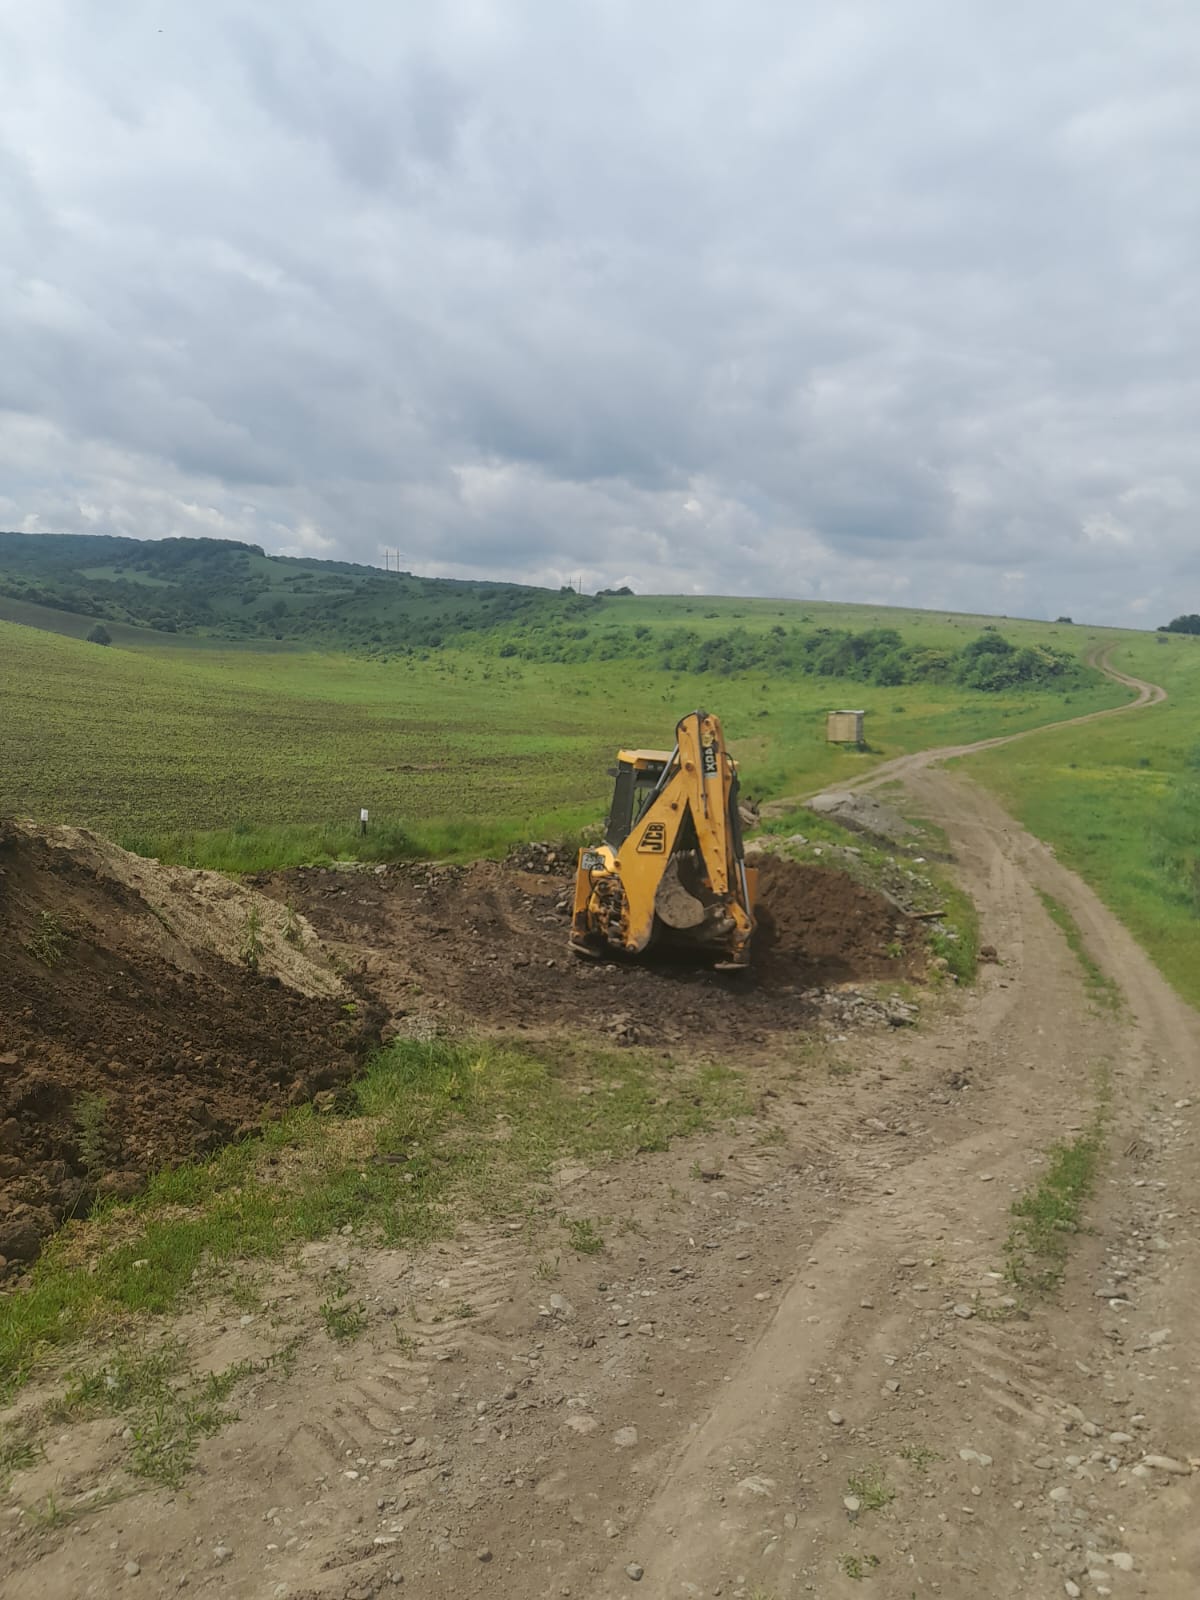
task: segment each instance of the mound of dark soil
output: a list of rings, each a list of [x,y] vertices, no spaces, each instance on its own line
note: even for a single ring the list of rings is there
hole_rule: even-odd
[[[311,930],[265,898],[211,874],[166,870],[77,831],[0,824],[0,1256],[8,1263],[32,1260],[43,1237],[66,1215],[86,1209],[96,1194],[135,1192],[147,1172],[205,1151],[257,1126],[262,1118],[351,1077],[372,1028],[360,1002],[353,1017],[344,1009],[350,999]]]
[[[436,1011],[473,1024],[547,1032],[566,1027],[630,1042],[676,1044],[734,1055],[739,1048],[812,1021],[820,985],[857,979],[919,976],[925,968],[924,929],[893,904],[840,872],[766,857],[760,859],[758,923],[752,965],[745,973],[720,973],[686,961],[578,960],[566,950],[572,878],[564,863],[547,873],[544,858],[533,873],[515,865],[481,862],[466,868],[409,864],[365,873],[306,867],[258,879],[264,891],[301,909],[323,938],[358,974],[358,982],[400,1018]]]
[[[825,979],[896,978],[918,975],[924,970],[926,946],[923,926],[890,900],[838,870],[764,854],[755,858],[758,874],[757,925],[754,942],[754,962],[769,974],[807,968]]]

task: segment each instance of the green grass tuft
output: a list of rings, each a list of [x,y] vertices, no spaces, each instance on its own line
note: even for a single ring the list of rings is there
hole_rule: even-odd
[[[1047,1153],[1047,1166],[1036,1185],[1016,1200],[1011,1209],[1014,1220],[1005,1244],[1006,1274],[1015,1287],[1047,1294],[1061,1283],[1069,1253],[1071,1237],[1078,1232],[1085,1205],[1094,1189],[1103,1149],[1107,1117],[1107,1087],[1102,1081],[1101,1103],[1088,1129],[1072,1140],[1055,1143]]]
[[[839,1557],[839,1565],[847,1577],[855,1581],[860,1581],[881,1565],[880,1558],[873,1554],[857,1554],[847,1553]]]
[[[862,1511],[878,1511],[887,1506],[895,1497],[895,1490],[888,1481],[885,1471],[877,1465],[867,1465],[849,1476],[847,1493],[860,1499]]]
[[[42,1453],[36,1439],[25,1427],[0,1423],[0,1491],[7,1489],[13,1475],[32,1466]]]
[[[325,1300],[318,1309],[330,1338],[337,1342],[347,1342],[355,1338],[365,1329],[367,1322],[366,1306],[363,1302],[351,1303],[342,1298]]]
[[[567,1230],[569,1243],[574,1250],[581,1254],[592,1255],[602,1253],[605,1248],[605,1242],[593,1221],[587,1218],[564,1219],[563,1225]]]
[[[63,958],[68,937],[58,917],[53,912],[41,911],[38,916],[35,929],[25,947],[30,955],[47,967],[52,969],[58,966]]]
[[[125,1418],[131,1434],[130,1471],[136,1476],[169,1488],[179,1488],[192,1465],[200,1440],[215,1433],[234,1416],[226,1405],[237,1386],[249,1376],[260,1375],[279,1365],[286,1369],[292,1356],[289,1349],[260,1362],[242,1361],[219,1373],[197,1377],[191,1372],[185,1348],[175,1340],[165,1340],[154,1348],[119,1351],[104,1363],[75,1373],[54,1412],[62,1419],[109,1415]]]
[[[1068,909],[1046,891],[1038,888],[1037,893],[1047,913],[1064,934],[1068,945],[1082,967],[1089,998],[1102,1007],[1119,1011],[1121,1004],[1120,991],[1115,981],[1106,975],[1087,951],[1078,925]]]
[[[930,950],[947,963],[947,969],[960,984],[973,983],[978,971],[979,927],[977,908],[968,894],[939,873],[938,879],[943,897],[944,910],[940,927],[931,928],[928,938]]]

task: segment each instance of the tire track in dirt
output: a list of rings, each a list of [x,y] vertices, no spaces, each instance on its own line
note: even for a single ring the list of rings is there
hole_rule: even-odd
[[[705,1593],[748,1570],[768,1593],[797,1580],[820,1581],[822,1595],[853,1594],[855,1580],[836,1569],[837,1544],[852,1545],[842,1501],[850,1473],[888,1437],[894,1401],[876,1398],[889,1369],[923,1390],[912,1445],[953,1461],[963,1447],[1011,1460],[1029,1454],[1028,1429],[1021,1422],[1032,1395],[1016,1395],[1016,1416],[946,1439],[962,1401],[956,1386],[997,1367],[993,1349],[976,1354],[974,1325],[944,1307],[971,1304],[1001,1262],[1008,1199],[1024,1182],[1030,1148],[1052,1139],[1088,1097],[1090,1052],[1104,1048],[1098,1027],[1079,1015],[1073,975],[1060,961],[1055,931],[1019,875],[989,847],[980,852],[969,835],[953,842],[971,855],[972,892],[983,902],[989,936],[1005,951],[1009,987],[994,986],[961,1041],[961,1052],[988,1087],[989,1120],[941,1143],[845,1207],[793,1280],[769,1327],[683,1450],[631,1543],[670,1555],[654,1565],[653,1595]],[[839,1480],[817,1494],[792,1529],[774,1529],[751,1550],[763,1507],[720,1506],[733,1461],[754,1461],[757,1474],[785,1484],[795,1441],[820,1441]],[[966,1567],[997,1559],[975,1551],[975,1529],[958,1536],[949,1557],[926,1558],[923,1581],[959,1582]],[[629,1585],[619,1567],[598,1594],[626,1594]],[[1035,973],[1050,993],[1031,1006],[1025,984]],[[836,1467],[849,1426],[859,1456]],[[1035,1070],[1043,1056],[1062,1063],[1051,1081]],[[892,1307],[885,1324],[866,1312],[866,1304]],[[1024,1367],[1029,1355],[1024,1331],[1013,1365]],[[765,1568],[761,1553],[774,1538],[779,1543]],[[1013,1593],[1011,1576],[989,1594]],[[844,1424],[828,1420],[833,1398]]]

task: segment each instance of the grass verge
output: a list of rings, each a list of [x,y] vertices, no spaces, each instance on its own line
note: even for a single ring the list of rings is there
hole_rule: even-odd
[[[1047,1152],[1047,1165],[1037,1184],[1014,1202],[1011,1209],[1013,1220],[1005,1245],[1006,1277],[1018,1288],[1049,1294],[1061,1283],[1069,1253],[1071,1237],[1078,1232],[1084,1207],[1094,1188],[1102,1154],[1107,1122],[1108,1094],[1107,1077],[1101,1078],[1101,1101],[1087,1129],[1071,1140],[1054,1143]]]
[[[364,835],[355,826],[323,825],[266,826],[242,823],[224,829],[125,833],[117,841],[123,848],[161,862],[237,874],[347,861],[385,863],[422,860],[464,861],[503,857],[514,844],[533,838],[549,840],[570,856],[578,847],[582,818],[563,813],[506,823],[447,820],[414,826],[398,821],[372,822]]]
[[[929,931],[929,943],[932,951],[946,962],[948,970],[960,984],[972,983],[977,975],[979,947],[979,926],[977,908],[969,896],[943,873],[935,876],[943,895],[943,913],[938,922]]]
[[[1083,727],[1062,729],[968,758],[967,772],[990,788],[1017,819],[1034,834],[1052,844],[1059,862],[1080,874],[1140,942],[1178,992],[1192,1006],[1200,1007],[1200,638],[1159,634],[1128,638],[1112,656],[1113,665],[1164,685],[1171,695],[1166,703]]]
[[[167,1313],[224,1264],[279,1257],[296,1241],[319,1238],[348,1225],[395,1246],[450,1235],[460,1217],[525,1213],[542,1204],[543,1187],[558,1159],[573,1157],[599,1162],[653,1149],[748,1109],[740,1075],[714,1064],[686,1070],[636,1051],[598,1052],[461,1040],[407,1041],[380,1052],[347,1096],[343,1114],[296,1109],[254,1138],[156,1176],[137,1200],[109,1205],[57,1235],[22,1287],[0,1302],[0,1390],[11,1392],[27,1379],[42,1354],[91,1333]],[[580,1223],[571,1242],[585,1251],[596,1247],[594,1227]],[[336,1333],[349,1332],[339,1306],[333,1305]]]
[[[1078,925],[1069,910],[1046,891],[1038,888],[1037,893],[1048,914],[1064,934],[1069,947],[1077,959],[1082,969],[1089,998],[1099,1006],[1117,1011],[1121,1004],[1120,990],[1114,980],[1107,976],[1087,951]]]

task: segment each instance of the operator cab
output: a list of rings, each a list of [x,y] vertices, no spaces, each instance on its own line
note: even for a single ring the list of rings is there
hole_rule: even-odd
[[[645,750],[622,751],[618,752],[618,766],[609,772],[615,779],[613,797],[604,835],[605,843],[618,850],[657,795],[673,756],[672,752]]]

